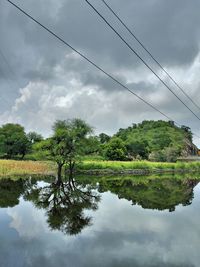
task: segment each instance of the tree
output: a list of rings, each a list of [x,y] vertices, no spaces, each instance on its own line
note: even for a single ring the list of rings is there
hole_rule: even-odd
[[[130,141],[128,140],[126,145],[127,149],[129,155],[134,157],[141,156],[139,157],[143,158],[147,159],[148,157],[148,143],[144,141]]]
[[[5,157],[10,159],[17,155],[21,155],[22,159],[23,159],[25,155],[28,151],[30,148],[30,143],[27,137],[23,127],[21,126],[22,125],[9,123],[4,125],[0,128],[0,153],[4,155]]]
[[[127,151],[125,145],[125,144],[121,139],[117,137],[113,137],[105,146],[105,148],[104,152],[107,159],[114,160],[124,160],[126,159]]]
[[[111,138],[110,136],[104,133],[100,133],[99,136],[100,143],[103,144],[107,143]]]
[[[100,149],[101,145],[101,144],[98,138],[99,137],[93,136],[91,136],[87,138],[85,149],[85,153],[86,155],[93,154],[98,154],[100,152],[101,148]]]
[[[48,157],[57,163],[58,170],[57,173],[58,179],[58,183],[61,182],[61,177],[63,166],[68,167],[71,175],[73,173],[76,162],[79,160],[80,156],[84,154],[86,141],[88,136],[92,131],[92,129],[87,123],[80,119],[74,119],[70,120],[57,121],[52,128],[54,132],[52,137],[46,140],[39,143],[37,147],[38,149],[42,149]]]
[[[30,143],[33,144],[34,144],[43,140],[43,139],[42,135],[39,134],[35,132],[29,132],[27,135],[27,137]]]

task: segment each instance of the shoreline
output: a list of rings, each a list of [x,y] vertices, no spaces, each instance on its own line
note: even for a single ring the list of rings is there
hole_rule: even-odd
[[[143,175],[170,174],[194,173],[200,172],[200,162],[191,162],[193,163],[181,162],[174,163],[158,162],[139,161],[131,162],[108,161],[84,161],[76,167],[75,174],[80,175],[102,176],[105,175],[134,175],[138,176]],[[5,160],[0,160],[0,177],[4,176],[27,175],[34,175],[32,174],[41,175],[56,175],[56,166],[54,162],[48,161],[27,161]]]
[[[103,169],[98,169],[82,170],[78,170],[76,173],[79,175],[92,175],[90,176],[99,175],[97,176],[106,175],[133,175],[140,176],[144,175],[161,174],[174,174],[191,173],[195,173],[199,171],[200,171],[200,167],[199,169],[156,169],[152,170],[146,169],[127,169],[121,170]]]

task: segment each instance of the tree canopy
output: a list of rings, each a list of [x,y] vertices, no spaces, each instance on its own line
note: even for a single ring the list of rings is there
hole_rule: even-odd
[[[9,123],[4,125],[0,128],[0,153],[6,157],[7,158],[12,158],[17,155],[21,155],[22,159],[28,151],[30,147],[30,144],[23,127],[21,126],[22,125]]]
[[[87,142],[87,138],[90,133],[92,133],[92,129],[87,123],[80,119],[73,119],[71,120],[65,120],[61,121],[61,120],[55,122],[53,126],[53,136],[43,141],[38,144],[37,149],[42,149],[50,159],[56,162],[58,167],[58,180],[62,179],[61,178],[62,169],[64,165],[68,167],[71,174],[73,171],[76,163],[81,155],[84,155],[85,150]]]

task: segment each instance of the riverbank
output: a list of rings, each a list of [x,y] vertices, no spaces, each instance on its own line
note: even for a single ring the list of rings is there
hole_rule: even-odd
[[[95,175],[118,174],[125,174],[140,175],[144,175],[160,173],[179,173],[192,172],[196,172],[200,171],[200,162],[182,162],[172,163],[160,162],[138,161],[127,162],[113,161],[83,161],[78,170],[79,173],[87,174],[91,175]]]
[[[9,160],[0,160],[0,177],[14,176],[27,175],[48,175],[52,173],[53,171],[52,164],[48,163],[50,162],[34,161],[27,161]]]
[[[76,171],[78,174],[93,175],[147,175],[154,174],[177,173],[181,173],[200,172],[200,162],[185,162],[169,163],[165,163],[142,161],[123,162],[117,161],[89,160],[84,160],[78,167]],[[42,161],[29,161],[7,160],[0,160],[0,177],[26,175],[56,175],[56,168],[55,163]]]

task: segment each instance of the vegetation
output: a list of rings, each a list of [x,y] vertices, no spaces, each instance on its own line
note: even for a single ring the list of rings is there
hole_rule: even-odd
[[[178,158],[186,152],[189,154],[195,153],[197,149],[192,143],[192,134],[189,128],[185,126],[180,127],[176,127],[173,122],[159,121],[144,121],[139,124],[135,124],[125,129],[120,129],[117,133],[112,136],[102,133],[98,136],[92,135],[92,128],[84,121],[80,119],[56,121],[53,126],[53,135],[46,139],[36,132],[25,133],[24,127],[18,124],[5,124],[0,129],[0,157],[4,159],[13,159],[17,160],[25,158],[27,160],[51,161],[57,163],[57,172],[58,182],[61,181],[62,173],[73,173],[75,166],[79,165],[79,170],[99,169],[109,169],[113,170],[134,169],[152,170],[157,169],[199,169],[199,163],[193,163],[187,164],[181,163],[173,164]],[[0,173],[9,173],[4,166]],[[21,172],[14,167],[13,173]],[[29,167],[21,170],[22,173],[26,172]],[[164,164],[152,162],[169,162]],[[83,164],[79,163],[83,160]],[[30,173],[33,173],[31,168]],[[93,160],[86,160],[89,158]]]
[[[48,174],[48,173],[53,171],[54,168],[53,168],[52,164],[44,162],[25,161],[7,160],[0,160],[0,177],[24,175],[41,174]]]
[[[108,142],[104,147],[104,154],[107,159],[113,160],[117,160],[121,161],[126,159],[126,154],[127,152],[126,147],[124,143],[120,138],[114,137],[113,138],[108,141]]]
[[[195,170],[193,171],[198,170],[200,169],[200,162],[187,162],[189,163],[183,162],[171,163],[163,162],[159,162],[139,161],[106,161],[96,160],[98,161],[91,160],[87,161],[85,160],[80,166],[81,171],[82,170],[112,170],[116,171],[129,170]]]
[[[57,166],[57,173],[58,183],[62,182],[61,181],[62,170],[63,166],[67,167],[72,175],[76,163],[80,157],[80,156],[84,154],[84,150],[86,147],[87,139],[87,135],[92,132],[92,128],[87,124],[83,121],[79,119],[73,119],[75,120],[62,121],[58,121],[54,124],[53,129],[54,132],[52,137],[45,140],[37,144],[36,149],[43,151],[45,156],[49,159],[56,162]]]
[[[144,159],[148,159],[152,161],[158,161],[165,162],[163,161],[171,162],[175,162],[177,159],[177,157],[184,153],[185,150],[187,150],[188,142],[192,147],[192,134],[189,127],[183,126],[180,128],[174,125],[172,121],[167,122],[165,121],[144,121],[138,124],[134,124],[126,129],[119,129],[115,136],[121,138],[124,142],[126,146],[129,157],[134,158],[138,157]]]
[[[17,124],[5,124],[7,125],[3,125],[0,129],[0,153],[6,158],[10,159],[14,157],[15,156],[20,155],[22,159],[23,159],[25,155],[28,151],[29,149],[29,142],[23,127],[21,125]]]

